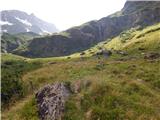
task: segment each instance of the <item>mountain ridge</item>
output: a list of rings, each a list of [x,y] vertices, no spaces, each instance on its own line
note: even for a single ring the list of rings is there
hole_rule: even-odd
[[[48,37],[40,38],[33,39],[28,45],[26,50],[19,51],[14,51],[14,53],[20,55],[30,57],[54,57],[67,55],[87,49],[92,46],[104,40],[115,37],[116,36],[125,30],[129,29],[133,27],[138,27],[136,28],[140,29],[146,26],[152,25],[156,23],[160,22],[160,2],[158,1],[154,2],[146,1],[142,2],[140,1],[138,5],[138,10],[137,8],[137,4],[133,1],[127,1],[121,11],[118,12],[118,14],[116,13],[103,18],[97,21],[92,21],[84,24],[80,26],[74,27],[65,31],[61,32],[68,35],[67,37],[60,33],[60,34],[53,35]],[[132,9],[128,14],[128,9],[131,8],[127,6],[132,6],[131,9]],[[34,46],[40,46],[36,48]]]

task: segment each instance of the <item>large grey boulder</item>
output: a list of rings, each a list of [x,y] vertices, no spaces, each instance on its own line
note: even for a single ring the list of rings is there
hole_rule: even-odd
[[[68,87],[63,83],[53,83],[55,84],[47,85],[36,93],[36,96],[38,107],[39,116],[41,120],[56,120],[60,119],[63,114],[64,110],[65,101],[66,101],[70,94],[70,91]]]

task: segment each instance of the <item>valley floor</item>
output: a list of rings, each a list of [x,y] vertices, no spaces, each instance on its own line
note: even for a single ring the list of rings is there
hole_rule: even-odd
[[[138,119],[158,120],[160,117],[159,113],[160,111],[160,82],[160,70],[159,72],[160,58],[152,59],[144,59],[144,56],[124,56],[114,55],[108,59],[102,57],[98,59],[94,57],[81,59],[77,59],[64,61],[55,61],[44,63],[43,67],[37,69],[33,71],[25,73],[22,79],[25,84],[32,80],[33,87],[35,91],[45,84],[52,83],[56,81],[61,81],[70,83],[75,82],[81,81],[81,83],[86,82],[91,84],[87,86],[83,86],[80,92],[72,95],[66,104],[66,110],[64,115],[64,119],[69,120],[81,120],[85,119],[90,120],[90,119],[95,120],[99,119],[104,120],[108,119],[110,120],[129,119],[133,120]],[[29,97],[20,100],[14,104],[14,106],[2,113],[2,119],[27,120],[31,119],[35,120],[38,119],[35,106],[34,95],[33,93],[29,93]]]

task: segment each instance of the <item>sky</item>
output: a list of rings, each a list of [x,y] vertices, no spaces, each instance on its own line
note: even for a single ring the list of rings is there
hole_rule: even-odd
[[[29,14],[34,13],[34,15],[45,21],[55,24],[55,25],[60,31],[65,30],[71,27],[80,25],[86,22],[93,20],[97,20],[101,18],[111,14],[122,9],[126,0],[1,0],[0,8],[1,12],[3,10],[20,10],[28,13]]]

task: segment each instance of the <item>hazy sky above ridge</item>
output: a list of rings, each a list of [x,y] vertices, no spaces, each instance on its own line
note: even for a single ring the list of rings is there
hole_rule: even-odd
[[[33,13],[39,18],[51,23],[55,24],[58,29],[60,30],[64,30],[69,28],[75,26],[82,24],[91,20],[94,20],[99,19],[120,10],[123,7],[126,0],[1,0],[0,9],[1,10],[12,10],[12,9],[16,10],[20,10],[28,13],[29,14]]]

